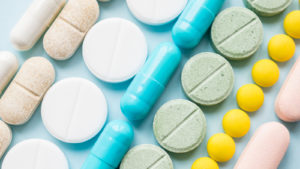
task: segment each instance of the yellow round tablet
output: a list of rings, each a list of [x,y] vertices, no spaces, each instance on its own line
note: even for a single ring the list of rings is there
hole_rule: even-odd
[[[273,36],[270,40],[268,46],[268,52],[270,57],[274,60],[280,62],[284,62],[290,60],[294,55],[296,50],[296,46],[294,40],[290,37],[286,35],[282,34],[280,34]]]
[[[268,87],[272,86],[278,81],[280,72],[278,67],[276,63],[273,61],[269,59],[264,59],[255,63],[252,69],[252,77],[256,84],[263,87]]]
[[[297,39],[300,39],[300,10],[297,10],[290,12],[286,17],[284,20],[284,28],[286,33],[290,36]]]
[[[221,162],[225,162],[231,159],[233,156],[235,152],[235,143],[233,139],[228,135],[223,133],[219,133],[214,135],[208,140],[207,146],[207,150],[210,157],[216,161]]]
[[[202,157],[198,159],[193,163],[193,164],[191,168],[192,169],[219,169],[218,165],[215,161],[208,157]]]
[[[236,99],[238,104],[241,109],[248,112],[252,112],[256,111],[263,105],[264,99],[264,94],[261,88],[258,86],[254,84],[247,84],[245,85],[244,85],[238,90]]]
[[[250,119],[247,113],[239,109],[234,109],[229,111],[224,115],[222,123],[225,133],[231,136],[232,137],[242,137],[245,135],[246,135],[250,128]]]

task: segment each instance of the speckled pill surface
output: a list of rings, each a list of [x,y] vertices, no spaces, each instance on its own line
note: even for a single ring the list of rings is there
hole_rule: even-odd
[[[204,115],[201,109],[195,104],[187,100],[179,99],[175,99],[177,100],[172,100],[164,104],[157,112],[154,118],[153,127],[155,137],[158,142],[162,147],[171,152],[178,153],[183,153],[191,151],[198,147],[204,139],[206,132],[206,120]]]
[[[204,105],[208,105],[208,106],[217,104],[221,102],[227,98],[231,92],[234,84],[234,73],[232,68],[229,62],[221,56],[217,54],[213,53],[205,52],[207,53],[201,53],[194,56],[186,63],[183,69],[181,77],[181,81],[183,89],[186,95],[193,101],[199,104]]]
[[[235,60],[239,60],[247,58],[253,55],[259,48],[262,42],[263,38],[263,27],[261,22],[257,15],[251,11],[245,8],[239,7],[231,7],[224,10],[217,16],[212,26],[211,31],[211,37],[213,46],[220,54],[229,59]]]
[[[55,79],[55,71],[53,65],[46,59],[42,57],[32,57],[24,62],[24,63],[9,86],[4,93],[0,101],[0,118],[7,123],[14,125],[19,125],[23,124],[29,120],[42,99],[45,93],[54,81]]]
[[[281,13],[291,4],[292,0],[243,0],[246,6],[257,14],[263,16],[273,16]]]
[[[1,158],[2,157],[4,153],[7,149],[11,142],[12,138],[12,134],[11,130],[8,125],[7,125],[2,121],[0,119],[0,160]]]
[[[172,161],[168,154],[163,150],[159,147],[154,145],[148,144],[144,144],[136,146],[129,150],[123,159],[121,165],[120,164],[120,169],[173,169],[173,166]]]
[[[74,54],[78,47],[81,43],[87,32],[96,21],[99,15],[99,6],[97,0],[70,0],[63,9],[52,25],[46,33],[43,40],[43,45],[45,50],[48,55],[54,59],[59,60],[65,60],[69,58]]]

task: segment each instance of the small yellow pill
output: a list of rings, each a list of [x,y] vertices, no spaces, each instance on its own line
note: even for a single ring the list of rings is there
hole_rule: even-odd
[[[232,137],[242,137],[245,135],[246,135],[250,128],[250,119],[247,113],[239,109],[234,109],[229,111],[224,115],[222,123],[223,124],[223,128],[226,134],[230,135]]]
[[[219,169],[218,165],[215,161],[208,157],[202,157],[198,159],[193,163],[193,164],[191,168],[192,169]]]
[[[207,146],[207,150],[210,157],[216,161],[221,162],[225,162],[231,159],[233,156],[235,152],[235,143],[233,139],[228,135],[223,133],[219,133],[214,135],[208,140]]]
[[[244,110],[244,111],[251,112],[257,111],[263,104],[264,100],[264,94],[261,88],[258,86],[254,84],[246,84],[239,89],[237,93],[237,102],[240,108]]]
[[[290,60],[294,55],[296,50],[296,46],[294,40],[288,36],[283,34],[279,34],[274,36],[270,39],[268,46],[268,52],[270,57],[274,60],[280,62],[284,62]]]
[[[257,84],[263,87],[268,87],[272,86],[278,81],[280,72],[278,67],[276,63],[269,59],[264,59],[255,63],[252,69],[252,77],[256,84]]]
[[[286,17],[284,21],[284,28],[286,33],[290,36],[297,39],[300,39],[300,10],[297,10],[290,12]]]

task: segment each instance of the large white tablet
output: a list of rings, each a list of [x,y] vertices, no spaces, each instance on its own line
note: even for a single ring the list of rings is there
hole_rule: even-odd
[[[30,139],[19,143],[12,148],[7,154],[4,159],[2,165],[1,169],[69,169],[68,162],[65,156],[61,150],[54,144],[48,141],[39,139]]]
[[[83,57],[86,64],[89,69],[95,76],[104,81],[109,82],[120,82],[125,81],[133,77],[140,69],[143,65],[147,57],[147,45],[146,40],[142,32],[136,25],[129,21],[124,19],[118,18],[111,18],[100,21],[96,24],[90,29],[85,38],[83,44]]]
[[[106,100],[101,90],[93,83],[85,79],[81,78],[67,78],[56,83],[49,89],[44,98],[42,103],[41,112],[43,122],[48,131],[55,137],[60,140],[64,142],[71,143],[80,143],[88,140],[95,136],[103,127],[106,121],[107,117],[107,105]]]
[[[188,1],[189,0],[125,0],[127,1],[127,5],[132,14],[139,20],[144,23],[151,25],[159,25],[167,23],[175,19],[182,12],[186,5]]]

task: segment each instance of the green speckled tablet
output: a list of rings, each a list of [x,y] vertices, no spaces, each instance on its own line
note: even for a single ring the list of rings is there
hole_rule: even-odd
[[[281,13],[291,4],[292,0],[243,0],[246,6],[257,14],[263,16],[273,16]]]
[[[253,12],[246,8],[236,7],[231,7],[233,8],[228,8],[220,13],[216,18],[212,26],[211,31],[211,39],[214,47],[220,54],[229,59],[235,60],[239,60],[247,58],[253,55],[259,48],[263,40],[263,27],[261,22],[257,15]]]
[[[179,99],[177,100],[172,100],[164,104],[157,112],[154,119],[153,126],[154,134],[158,142],[162,147],[171,152],[178,153],[183,153],[191,151],[198,147],[204,139],[206,132],[206,120],[204,115],[200,108],[195,104],[187,100]]]
[[[120,169],[173,169],[173,166],[172,161],[167,153],[159,147],[154,145],[147,144],[143,144],[134,147],[127,152],[122,161],[120,167]]]
[[[213,53],[205,52],[207,53],[201,53],[194,56],[186,63],[183,69],[181,77],[182,86],[185,93],[191,100],[199,104],[208,106],[217,104],[221,102],[227,98],[231,92],[233,88],[234,82],[234,75],[233,70],[229,62],[221,56],[217,54]]]

